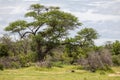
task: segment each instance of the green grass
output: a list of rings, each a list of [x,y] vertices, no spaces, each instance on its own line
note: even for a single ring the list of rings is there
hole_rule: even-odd
[[[63,68],[54,67],[52,68],[43,68],[33,67],[18,69],[9,69],[2,71],[0,71],[0,80],[120,80],[120,76],[107,76],[112,73],[109,73],[105,72],[105,74],[100,74],[100,71],[96,72],[97,73],[92,73],[88,71],[82,70],[77,70],[77,66],[63,66]],[[116,72],[118,72],[119,71],[120,73],[120,67],[117,67],[112,69]],[[75,72],[71,72],[71,70],[75,70]]]

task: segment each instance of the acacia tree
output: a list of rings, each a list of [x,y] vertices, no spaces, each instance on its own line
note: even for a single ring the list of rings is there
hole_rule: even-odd
[[[97,31],[92,28],[85,28],[81,30],[80,30],[75,37],[75,38],[77,42],[78,44],[79,42],[79,46],[82,48],[83,47],[93,46],[94,44],[94,40],[98,38],[99,36],[97,32]]]
[[[70,38],[66,39],[66,43],[69,43],[67,44],[66,45],[66,51],[68,54],[68,56],[73,58],[73,59],[72,63],[78,59],[83,56],[87,56],[86,52],[87,54],[88,50],[89,52],[91,48],[94,47],[94,40],[98,38],[99,35],[98,34],[93,28],[85,28],[81,30],[80,30],[74,38]]]
[[[64,37],[68,35],[70,29],[71,30],[72,30],[78,26],[82,25],[81,24],[78,20],[77,17],[76,17],[69,13],[64,12],[59,9],[59,7],[47,7],[43,5],[38,4],[35,4],[31,5],[29,10],[30,10],[29,12],[25,14],[25,17],[30,17],[32,21],[33,22],[28,22],[24,20],[18,20],[11,23],[5,28],[6,31],[10,31],[14,33],[18,33],[22,39],[23,38],[26,37],[26,36],[31,34],[35,37],[33,37],[33,42],[35,42],[35,45],[36,51],[38,55],[38,60],[40,61],[44,60],[45,56],[50,52],[50,50],[54,48],[55,46],[60,44],[60,40],[64,38]]]

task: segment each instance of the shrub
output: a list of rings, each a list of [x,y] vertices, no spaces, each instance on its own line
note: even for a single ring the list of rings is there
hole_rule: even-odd
[[[0,65],[1,63],[4,67],[5,68],[17,68],[17,64],[19,64],[20,67],[20,65],[18,59],[18,57],[3,57],[1,58],[0,59]]]
[[[28,63],[28,58],[24,55],[19,55],[19,60],[21,67],[26,67],[27,61]]]
[[[105,75],[106,74],[105,71],[100,71],[100,75]]]
[[[4,67],[1,63],[0,66],[0,70],[4,70]]]
[[[0,57],[7,56],[9,55],[8,50],[9,52],[8,46],[3,44],[0,44]]]
[[[120,66],[120,54],[118,55],[114,55],[112,56],[112,60],[115,66]]]
[[[52,66],[56,67],[63,68],[63,63],[60,61],[56,62],[52,62],[52,64],[51,62]]]
[[[112,66],[112,61],[111,54],[108,50],[104,49],[100,51],[94,51],[90,53],[89,53],[87,58],[82,58],[78,60],[79,64],[82,64],[80,65],[84,66],[84,68],[89,70],[93,72],[95,72],[97,70],[106,70],[104,71],[109,70],[110,70],[110,66]]]
[[[51,68],[52,66],[50,62],[48,61],[40,61],[42,62],[38,62],[37,61],[36,66],[41,67]]]
[[[18,56],[19,58],[19,60],[21,67],[27,67],[31,65],[29,64],[30,62],[34,62],[36,57],[37,56],[33,53],[30,53],[26,55],[24,54],[22,54]]]
[[[12,68],[16,68],[17,69],[21,67],[19,63],[20,62],[12,62],[11,65]]]

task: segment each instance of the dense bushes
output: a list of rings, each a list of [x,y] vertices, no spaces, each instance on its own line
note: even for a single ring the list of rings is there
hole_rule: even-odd
[[[0,45],[0,57],[7,56],[9,55],[8,50],[9,52],[9,49],[7,45],[1,44]]]
[[[28,53],[30,54],[25,55],[27,54],[22,54],[18,56],[20,65],[22,66],[20,67],[26,67],[31,65],[28,63],[32,62],[35,62],[36,56],[36,54],[34,53]]]
[[[34,53],[28,53],[30,54],[25,55],[27,54],[21,54],[17,56],[12,57],[8,56],[10,57],[4,57],[0,58],[0,64],[3,65],[4,68],[16,68],[27,67],[32,65],[32,62],[35,62],[35,58],[36,60],[35,56],[36,57]]]
[[[94,51],[88,54],[88,57],[79,59],[78,62],[80,65],[84,66],[84,68],[92,71],[93,72],[99,69],[102,70],[106,70],[110,69],[110,66],[112,66],[112,62],[111,53],[107,50],[103,50],[99,52],[96,52]]]
[[[113,55],[112,58],[113,62],[115,66],[120,66],[120,54],[118,55]]]
[[[108,70],[111,65],[112,67],[112,61],[110,53],[105,52],[107,53],[102,52],[100,53],[93,53],[88,55],[88,66],[91,71],[94,71],[98,69],[104,70]]]

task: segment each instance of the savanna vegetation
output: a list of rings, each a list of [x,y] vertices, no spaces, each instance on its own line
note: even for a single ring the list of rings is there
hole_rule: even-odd
[[[34,80],[58,80],[58,78],[61,80],[115,80],[119,80],[120,78],[120,77],[110,78],[112,77],[105,76],[110,72],[120,71],[119,67],[120,65],[120,41],[116,40],[115,42],[109,42],[111,41],[106,42],[106,44],[102,46],[96,46],[94,42],[94,40],[98,39],[100,37],[96,30],[92,28],[85,28],[81,29],[80,28],[82,24],[83,23],[79,22],[78,18],[71,14],[63,11],[61,11],[59,7],[50,6],[50,7],[39,4],[32,4],[29,9],[27,13],[25,15],[26,20],[18,20],[10,23],[4,30],[8,32],[18,36],[18,38],[16,39],[11,38],[10,35],[6,34],[1,37],[0,40],[0,80],[27,80],[25,79]],[[73,38],[69,35],[73,34],[70,32],[75,30],[76,29],[80,29]],[[97,74],[95,74],[91,72],[95,72]],[[115,67],[117,67],[117,70],[116,69]],[[51,79],[48,78],[51,77]],[[75,77],[70,77],[73,76]],[[92,76],[94,77],[89,77]]]

